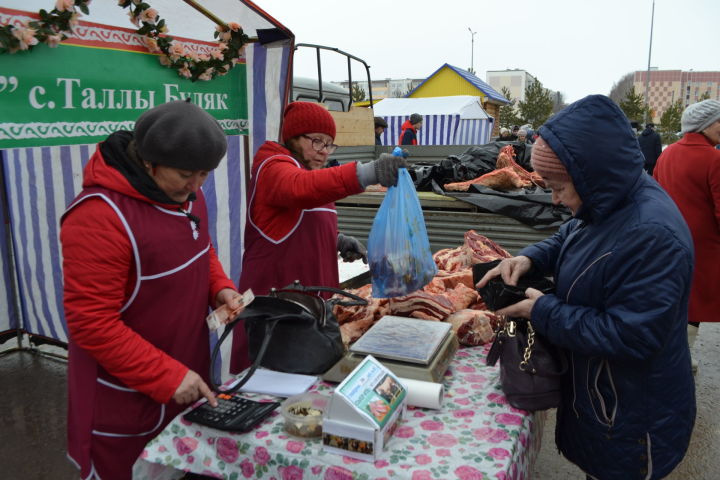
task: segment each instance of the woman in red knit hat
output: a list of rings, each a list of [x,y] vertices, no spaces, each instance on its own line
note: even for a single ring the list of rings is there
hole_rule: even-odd
[[[254,157],[248,194],[248,205],[242,269],[239,286],[241,291],[251,288],[256,295],[265,295],[273,288],[283,288],[298,279],[303,285],[338,287],[339,279],[337,264],[338,251],[346,262],[366,257],[366,249],[355,238],[339,234],[334,202],[350,195],[361,193],[368,185],[379,184],[390,186],[397,182],[397,170],[405,165],[404,158],[382,153],[379,159],[365,163],[351,162],[334,168],[323,168],[337,147],[334,143],[336,128],[334,120],[328,111],[319,104],[307,102],[292,102],[285,109],[281,135],[282,143],[266,141]],[[237,373],[249,365],[244,328],[235,328],[230,369],[231,373]]]

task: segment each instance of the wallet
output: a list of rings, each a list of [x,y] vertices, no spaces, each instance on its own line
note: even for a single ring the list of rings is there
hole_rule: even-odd
[[[488,282],[484,287],[477,289],[482,298],[489,310],[494,311],[498,310],[526,299],[525,290],[528,288],[534,288],[546,294],[554,292],[554,284],[551,280],[540,275],[529,272],[518,280],[518,286],[507,285],[500,276],[495,277]],[[475,264],[472,268],[473,274],[473,281],[475,285],[485,274],[485,273],[499,264],[501,260],[495,260],[491,262]]]

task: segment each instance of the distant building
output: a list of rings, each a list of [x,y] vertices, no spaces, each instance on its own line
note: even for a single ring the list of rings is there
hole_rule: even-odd
[[[511,98],[523,101],[525,100],[525,89],[536,81],[536,78],[524,70],[516,69],[510,70],[486,71],[486,80],[489,85],[497,91],[501,92],[503,87],[507,88],[510,92]]]
[[[372,80],[372,94],[373,102],[385,98],[401,98],[411,91],[426,79],[392,79],[388,78],[383,80]],[[365,93],[365,98],[368,102],[370,98],[370,92],[367,81],[361,81],[353,79],[353,84],[363,89]],[[347,80],[342,82],[333,82],[347,89],[350,86]]]
[[[493,136],[498,133],[499,108],[510,102],[503,95],[478,77],[466,70],[448,64],[444,64],[429,76],[406,96],[410,98],[419,98],[464,95],[478,96],[485,112],[494,118]]]
[[[680,98],[683,108],[700,100],[703,95],[707,93],[710,99],[720,100],[720,71],[705,71],[701,72],[674,70],[663,70],[651,69],[649,73],[648,92],[648,103],[653,114],[652,119],[653,123],[659,123],[661,116],[667,108]],[[647,71],[635,71],[633,84],[636,93],[644,96]]]

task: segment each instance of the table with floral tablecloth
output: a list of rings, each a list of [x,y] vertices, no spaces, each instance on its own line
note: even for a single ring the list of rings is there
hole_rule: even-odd
[[[392,478],[417,480],[436,479],[456,479],[469,480],[492,479],[504,480],[528,478],[540,447],[544,417],[542,413],[533,414],[510,407],[499,386],[499,368],[484,365],[489,346],[460,348],[445,375],[445,392],[441,411],[410,407],[379,460],[370,463],[323,451],[320,438],[307,440],[289,435],[283,430],[283,419],[278,410],[251,433],[234,434],[192,424],[178,416],[153,440],[147,445],[134,467],[134,478],[142,480],[163,480],[181,477],[185,471],[226,479],[263,478],[280,480],[319,479],[326,480]],[[313,389],[323,392],[329,392],[334,386],[320,381]]]

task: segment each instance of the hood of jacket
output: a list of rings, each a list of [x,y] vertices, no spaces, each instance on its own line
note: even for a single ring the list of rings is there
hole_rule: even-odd
[[[650,128],[647,128],[642,131],[641,136],[648,136],[655,132],[654,131],[654,130]]]
[[[577,218],[590,222],[599,221],[615,210],[632,191],[643,172],[644,158],[635,135],[626,116],[614,102],[604,95],[592,95],[575,102],[547,121],[539,130],[539,134],[550,146],[568,170],[576,190],[582,201],[582,206],[576,214]]]
[[[268,158],[274,156],[281,155],[294,158],[293,154],[288,149],[286,146],[280,143],[272,141],[265,141],[260,147],[254,157],[253,164],[253,170],[257,168],[260,164]],[[298,163],[303,164],[298,159]]]

